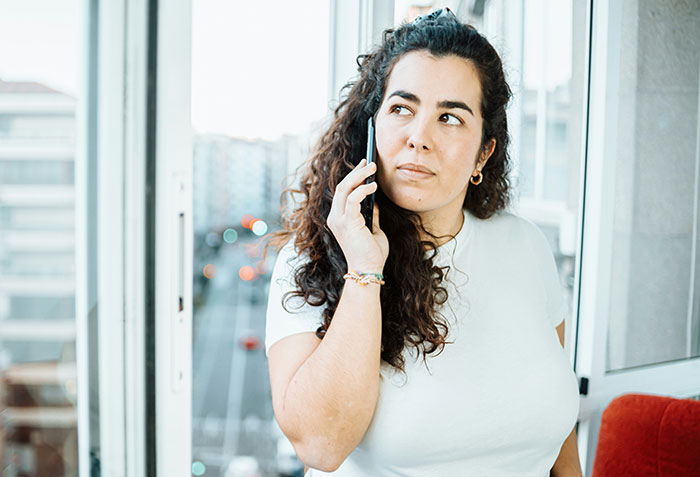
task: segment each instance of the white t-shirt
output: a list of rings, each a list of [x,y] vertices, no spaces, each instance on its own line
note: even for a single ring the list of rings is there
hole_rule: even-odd
[[[530,221],[503,210],[485,221],[464,210],[465,222],[455,238],[439,247],[435,264],[453,266],[444,280],[449,296],[441,311],[449,323],[448,343],[439,356],[427,355],[427,368],[414,348],[405,348],[406,377],[382,361],[379,397],[373,418],[363,440],[332,475],[343,477],[434,476],[547,477],[564,441],[575,425],[580,406],[577,379],[555,329],[568,314],[568,302],[560,282],[551,250],[544,234]],[[279,305],[282,294],[293,286],[292,269],[300,260],[290,242],[280,253],[273,272],[267,311],[266,334],[266,353],[274,342],[293,333],[315,331],[321,322],[321,308],[303,305],[300,314],[289,314]],[[313,469],[307,474],[316,477],[329,474]]]

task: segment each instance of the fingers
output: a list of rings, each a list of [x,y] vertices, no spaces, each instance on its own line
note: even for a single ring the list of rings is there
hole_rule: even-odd
[[[366,184],[364,184],[357,187],[347,198],[345,214],[361,214],[361,203],[367,196],[376,191],[377,187],[376,181]]]
[[[358,165],[336,186],[333,201],[331,208],[331,213],[335,212],[341,215],[346,213],[347,200],[350,194],[356,189],[371,175],[376,172],[376,162],[366,166],[366,159],[362,159]]]
[[[379,207],[377,203],[375,201],[373,211],[373,219],[372,223],[373,227],[372,234],[380,228],[379,219]]]

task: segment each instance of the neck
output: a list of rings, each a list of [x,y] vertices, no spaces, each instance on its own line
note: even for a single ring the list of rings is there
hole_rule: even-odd
[[[464,216],[461,207],[457,210],[439,211],[435,211],[419,213],[423,222],[425,229],[432,234],[437,237],[436,244],[438,247],[452,239],[452,236],[456,236],[461,229],[464,222]],[[422,234],[422,240],[431,240],[432,238],[426,234]]]

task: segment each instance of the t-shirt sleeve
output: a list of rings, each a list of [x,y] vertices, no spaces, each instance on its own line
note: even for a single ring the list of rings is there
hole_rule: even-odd
[[[289,291],[295,290],[294,273],[304,263],[302,258],[296,254],[292,239],[279,252],[271,276],[266,315],[265,342],[265,351],[266,357],[271,346],[280,339],[293,334],[310,331],[315,332],[322,322],[323,307],[314,307],[305,302],[302,297],[290,296],[285,300],[286,311],[282,304],[282,297]]]
[[[539,273],[545,289],[547,298],[547,318],[555,328],[566,318],[569,312],[568,296],[564,287],[561,282],[554,257],[549,242],[544,234],[536,224],[530,222],[528,227],[530,230],[529,236],[534,258],[539,268]]]

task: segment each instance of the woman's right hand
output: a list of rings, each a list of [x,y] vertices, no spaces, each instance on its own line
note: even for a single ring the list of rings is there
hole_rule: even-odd
[[[366,160],[362,159],[358,165],[338,184],[335,190],[330,212],[327,218],[327,225],[337,240],[344,254],[349,270],[356,270],[361,273],[381,273],[389,253],[389,245],[387,237],[380,227],[378,206],[375,201],[373,213],[373,230],[370,232],[361,213],[361,201],[367,196],[376,191],[377,187],[376,180],[368,184],[364,184],[365,179],[376,172],[376,163],[366,164]]]

